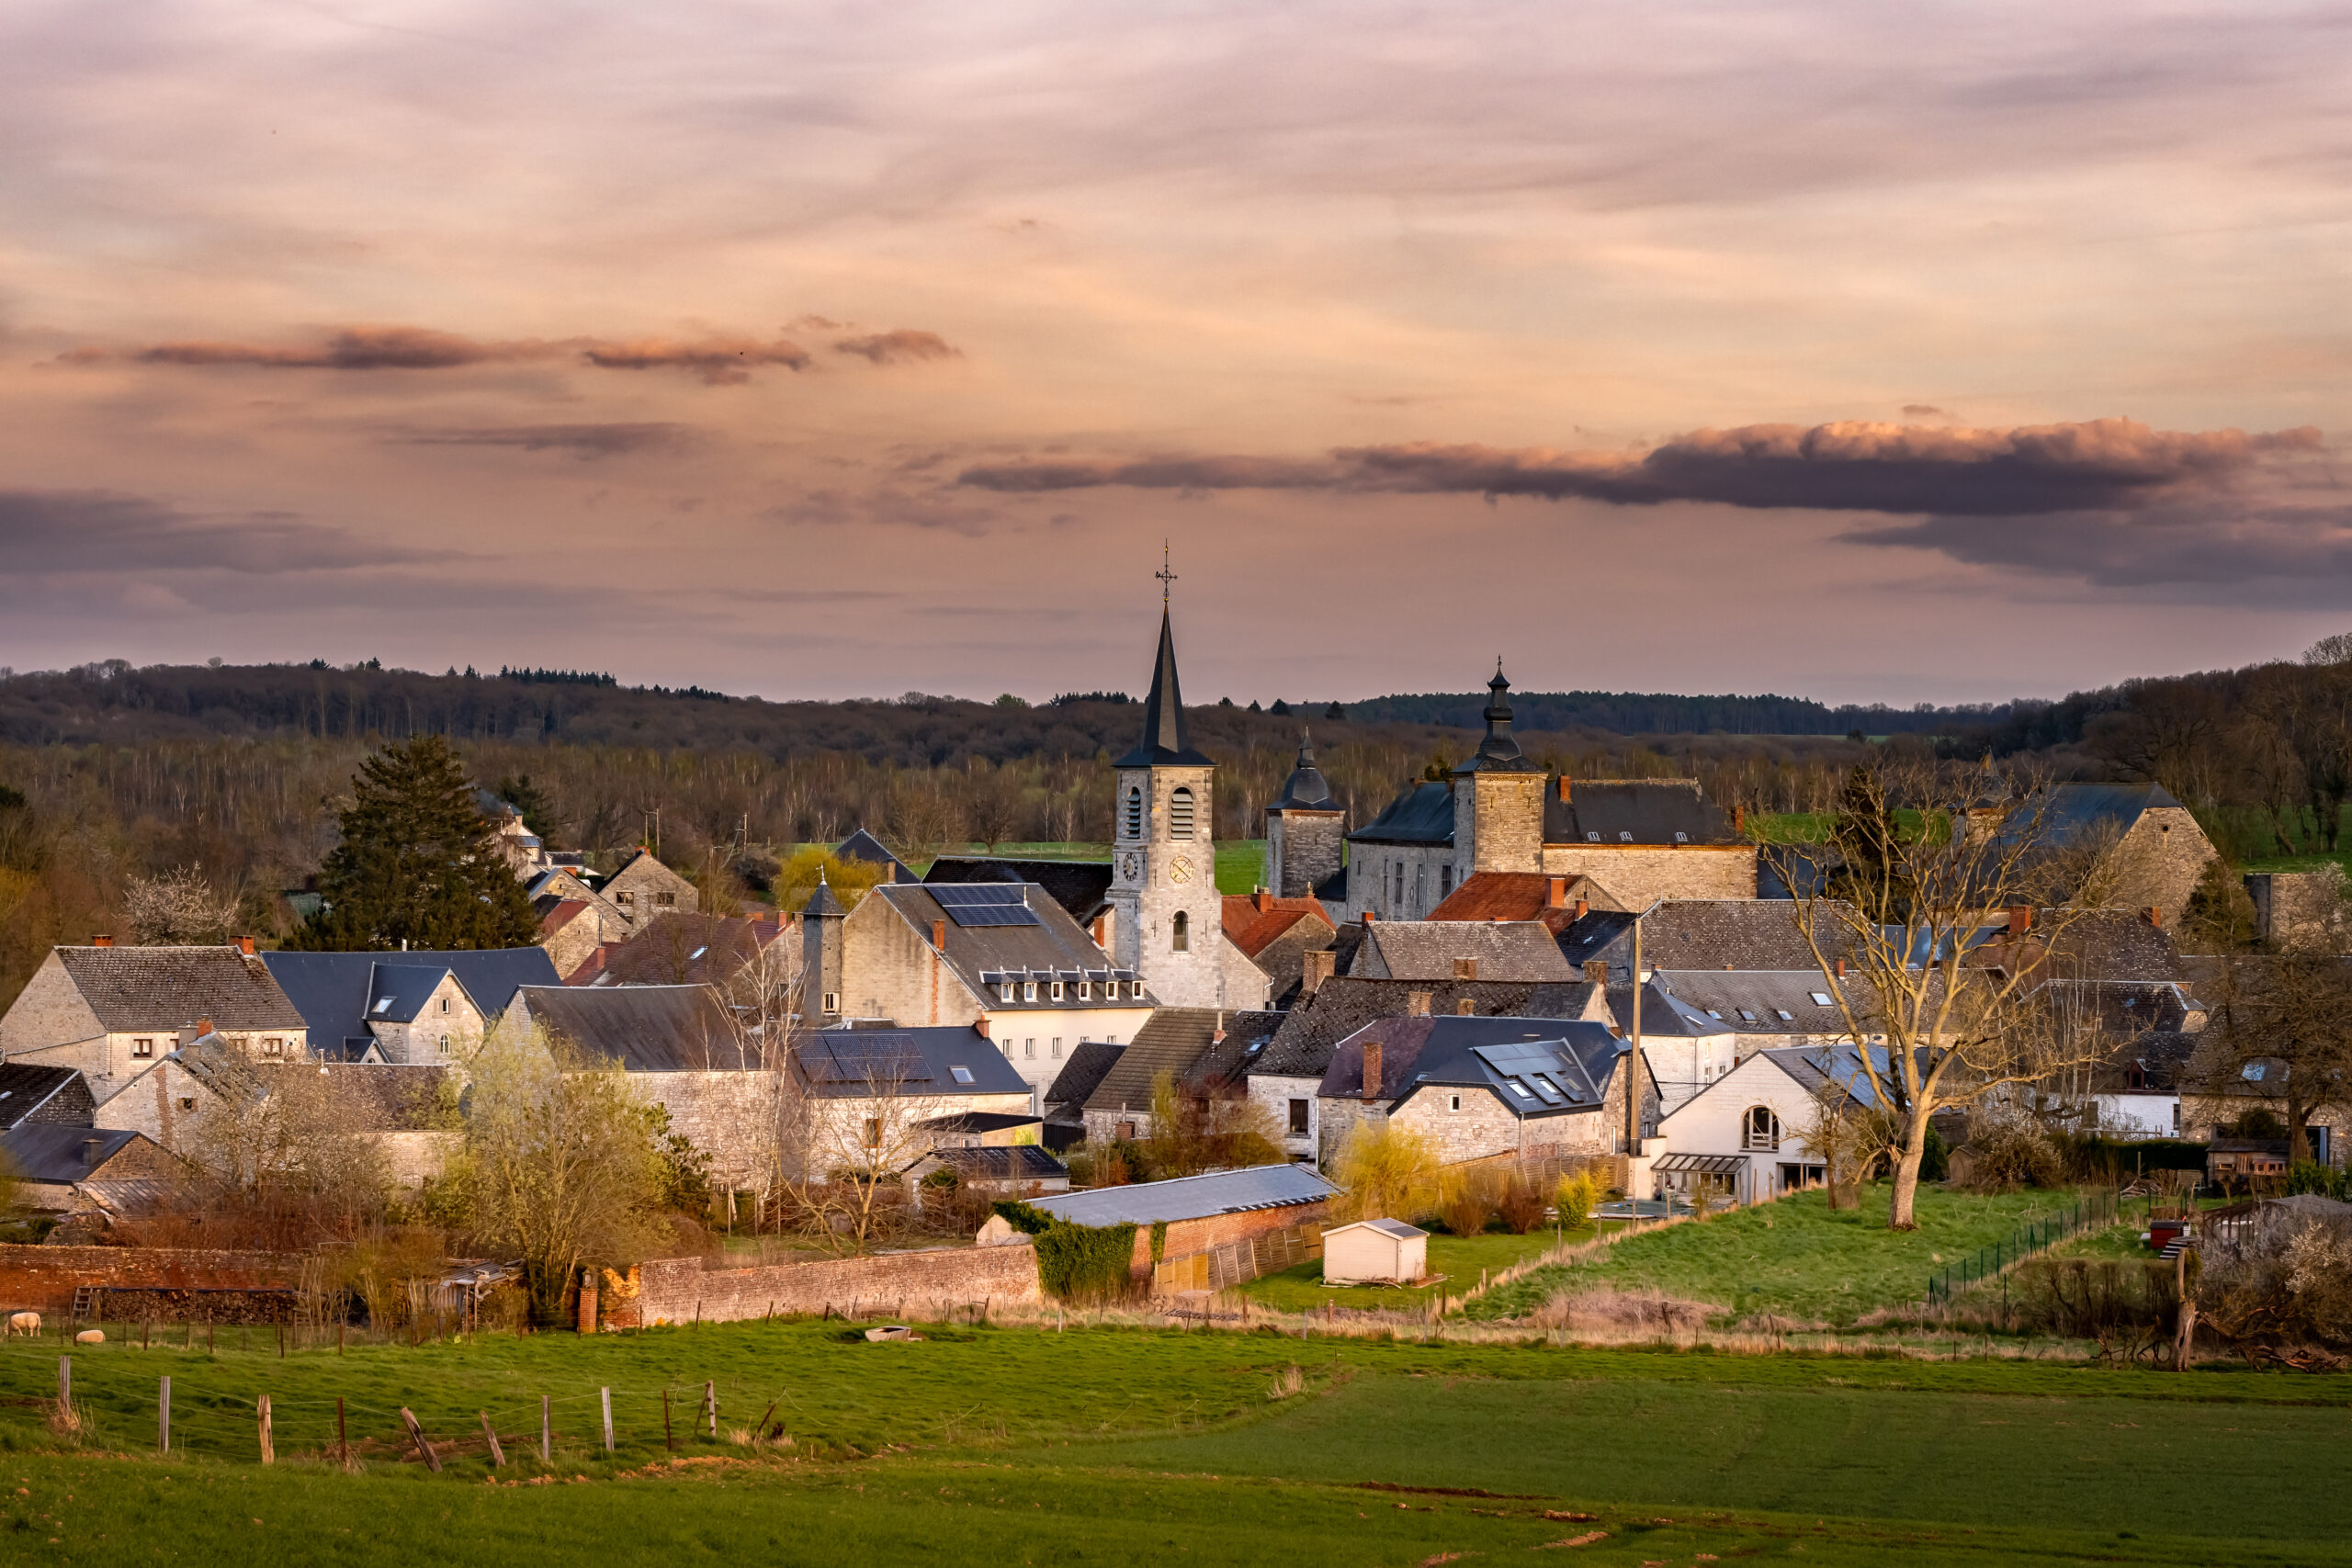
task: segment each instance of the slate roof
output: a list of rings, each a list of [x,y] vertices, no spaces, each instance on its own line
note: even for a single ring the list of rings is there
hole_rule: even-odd
[[[18,1062],[0,1064],[0,1128],[14,1127],[37,1112],[74,1084],[80,1076],[78,1069]]]
[[[145,1137],[138,1132],[43,1123],[25,1123],[0,1133],[0,1161],[17,1179],[46,1184],[69,1184],[91,1179],[128,1145]],[[96,1140],[95,1158],[88,1146]]]
[[[1030,884],[1041,887],[1080,925],[1085,926],[1109,907],[1107,896],[1114,872],[1112,862],[1008,859],[966,856],[943,856],[933,862],[921,880],[927,885],[987,883]]]
[[[793,1051],[808,1093],[821,1098],[864,1098],[878,1089],[892,1089],[910,1098],[1014,1094],[1026,1096],[1030,1087],[989,1039],[968,1027],[925,1026],[899,1029],[828,1029],[803,1036]]]
[[[1351,976],[1430,981],[1454,978],[1456,960],[1475,960],[1477,978],[1525,982],[1565,982],[1582,978],[1580,972],[1565,959],[1551,930],[1541,921],[1484,922],[1434,920],[1375,922],[1367,928],[1362,947],[1352,962]]]
[[[1571,780],[1545,790],[1544,840],[1548,844],[1729,845],[1743,841],[1727,816],[1705,797],[1696,779]]]
[[[860,827],[832,851],[833,858],[842,861],[855,861],[888,867],[890,873],[888,881],[899,883],[912,883],[921,879],[866,829]]]
[[[1362,1099],[1365,1045],[1376,1043],[1383,1048],[1377,1100],[1392,1110],[1422,1090],[1455,1087],[1487,1089],[1521,1121],[1596,1112],[1604,1108],[1608,1086],[1627,1047],[1602,1023],[1556,1020],[1435,1016],[1385,1020],[1364,1027],[1337,1044],[1317,1090],[1321,1099]]]
[[[1720,1021],[1723,1030],[1744,1035],[1818,1034],[1845,1029],[1843,1014],[1834,1002],[1832,984],[1816,969],[1777,971],[1656,970],[1657,985],[1690,1009]],[[1829,1005],[1815,1000],[1816,997],[1833,998]]]
[[[1374,1021],[1405,1017],[1412,992],[1428,991],[1434,1013],[1453,1015],[1460,1000],[1470,1000],[1477,1015],[1559,1020],[1583,1018],[1593,1004],[1592,987],[1586,983],[1535,984],[1487,981],[1423,983],[1338,976],[1325,981],[1314,995],[1286,1013],[1269,1045],[1250,1066],[1252,1076],[1322,1078],[1338,1042]]]
[[[1184,719],[1170,616],[1164,608],[1152,682],[1146,700],[1141,739],[1136,747],[1118,759],[1114,765],[1120,768],[1161,765],[1209,765],[1211,759],[1191,747]]]
[[[1340,1190],[1304,1166],[1275,1164],[1153,1182],[1121,1185],[1032,1200],[1032,1207],[1069,1223],[1098,1226],[1132,1223],[1143,1225],[1315,1203],[1337,1194]]]
[[[341,1054],[345,1042],[368,1039],[368,1010],[376,994],[375,972],[379,964],[401,968],[436,967],[451,972],[474,1005],[489,1019],[503,1013],[520,986],[558,986],[560,980],[545,949],[535,946],[511,949],[383,953],[274,952],[261,955],[269,974],[289,999],[315,1053]]]
[[[1555,877],[1540,873],[1510,873],[1479,871],[1464,880],[1429,914],[1430,920],[1541,920],[1555,933],[1565,931],[1576,919],[1575,906],[1581,898],[1592,910],[1623,910],[1623,905],[1597,882],[1587,876]],[[1549,903],[1553,883],[1563,884],[1563,901],[1555,907]]]
[[[449,972],[445,966],[435,964],[413,964],[379,962],[373,967],[365,1015],[369,1022],[413,1022]]]
[[[2182,803],[2156,784],[2062,783],[2052,785],[2041,822],[2044,839],[2063,843],[2096,829],[2111,826],[2119,837],[2132,828],[2145,810],[2164,807],[2181,808]]]
[[[1067,1106],[1075,1109],[1081,1108],[1126,1047],[1103,1042],[1081,1042],[1071,1051],[1059,1073],[1042,1097],[1046,1107]]]
[[[1972,952],[1971,962],[2006,970],[2018,940],[2046,951],[2034,974],[2040,978],[2154,982],[2186,981],[2188,976],[2172,936],[2138,912],[2110,909],[2064,910],[2064,914],[2038,910],[2024,939],[2010,938],[2005,925],[1988,925]],[[2058,919],[2067,922],[2053,944],[2046,934]]]
[[[1068,1167],[1037,1144],[971,1147],[942,1146],[930,1150],[917,1164],[928,1159],[951,1168],[967,1180],[1046,1181],[1068,1178]]]
[[[1281,795],[1264,808],[1272,814],[1292,810],[1336,811],[1340,808],[1330,794],[1328,783],[1316,765],[1309,732],[1302,729],[1302,739],[1294,771],[1285,780]]]
[[[525,987],[516,994],[535,1023],[593,1057],[618,1061],[628,1072],[752,1071],[761,1066],[755,1043],[738,1038],[732,1009],[713,987],[699,984],[602,987]]]
[[[919,1124],[922,1129],[935,1134],[982,1134],[1024,1127],[1042,1127],[1042,1118],[1024,1112],[967,1111],[956,1112],[930,1119]]]
[[[1642,1032],[1645,1040],[1671,1038],[1702,1039],[1732,1032],[1726,1024],[1669,993],[1654,980],[1640,987]],[[1620,1029],[1631,1034],[1635,987],[1630,981],[1609,985],[1606,994],[1610,1013]]]
[[[261,956],[247,956],[235,945],[156,947],[60,946],[54,950],[67,976],[107,1032],[173,1031],[208,1018],[219,1028],[233,1031],[300,1030],[305,1018]]]
[[[587,899],[560,897],[550,894],[538,897],[533,900],[535,910],[539,914],[539,931],[543,938],[556,934],[573,919],[590,909],[592,904]]]
[[[607,944],[567,981],[574,985],[591,984],[600,987],[650,985],[729,984],[786,933],[783,922],[670,911],[659,914],[621,942]]]
[[[1643,962],[1650,969],[1817,970],[1816,959],[1794,920],[1795,906],[1788,900],[1669,900],[1657,905],[1643,920]],[[1614,977],[1631,977],[1633,917],[1629,914],[1597,910],[1570,925],[1559,940],[1563,955],[1580,972],[1587,962],[1606,960]],[[1826,908],[1822,912],[1824,949],[1833,960],[1849,954],[1849,945],[1837,940],[1836,922]]]
[[[1442,781],[1409,784],[1372,822],[1347,834],[1350,842],[1414,844],[1450,844],[1453,840],[1454,811],[1452,785]]]
[[[1026,885],[1025,905],[1036,918],[1035,925],[959,925],[922,885],[882,885],[874,889],[867,901],[880,900],[929,942],[935,922],[945,920],[943,961],[994,1013],[1026,1009],[1131,1008],[1139,1004],[1125,995],[1114,1001],[1103,998],[1099,983],[1112,979],[1133,982],[1135,971],[1116,966],[1057,901],[1034,884]],[[1098,987],[1088,1000],[1080,1002],[1072,992],[1064,1001],[1053,1001],[1044,983],[1057,978],[1069,982],[1086,979]],[[1003,1000],[996,988],[1005,981],[1022,982],[1033,978],[1041,982],[1038,1001],[1027,1003],[1018,988],[1012,1002]]]
[[[1149,1111],[1155,1078],[1164,1071],[1181,1084],[1229,1080],[1253,1040],[1272,1038],[1283,1014],[1164,1007],[1157,1009],[1086,1098],[1084,1109],[1096,1111]],[[1222,1029],[1225,1042],[1215,1039]]]

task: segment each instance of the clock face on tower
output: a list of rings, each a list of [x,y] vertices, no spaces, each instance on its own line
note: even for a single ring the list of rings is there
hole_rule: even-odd
[[[1122,874],[1125,879],[1132,881],[1139,877],[1140,868],[1139,857],[1131,852],[1124,857]]]
[[[1169,876],[1171,883],[1178,886],[1188,885],[1193,874],[1193,868],[1188,859],[1180,855],[1171,860],[1169,866]]]

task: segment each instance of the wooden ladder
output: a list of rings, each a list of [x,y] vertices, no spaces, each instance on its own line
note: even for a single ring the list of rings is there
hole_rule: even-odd
[[[97,1302],[98,1287],[87,1285],[76,1286],[69,1318],[70,1323],[85,1321],[95,1314]]]

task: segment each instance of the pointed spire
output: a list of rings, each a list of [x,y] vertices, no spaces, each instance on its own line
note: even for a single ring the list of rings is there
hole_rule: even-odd
[[[847,911],[831,891],[824,870],[820,864],[819,887],[813,892],[803,911],[805,918],[823,919],[844,917]]]
[[[1207,766],[1210,759],[1190,747],[1182,703],[1170,613],[1165,605],[1154,672],[1145,708],[1143,733],[1140,744],[1114,765],[1125,767],[1174,763]]]
[[[1496,672],[1488,683],[1490,701],[1483,714],[1487,730],[1475,755],[1454,770],[1457,774],[1479,772],[1541,772],[1539,766],[1526,758],[1511,729],[1513,716],[1509,701],[1510,683],[1504,674],[1498,655]]]

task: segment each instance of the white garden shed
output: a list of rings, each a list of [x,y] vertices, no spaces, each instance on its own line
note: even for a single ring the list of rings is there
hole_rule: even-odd
[[[1331,1283],[1405,1283],[1422,1279],[1427,1273],[1426,1248],[1428,1233],[1399,1220],[1378,1218],[1330,1228],[1323,1233],[1325,1281]]]

